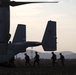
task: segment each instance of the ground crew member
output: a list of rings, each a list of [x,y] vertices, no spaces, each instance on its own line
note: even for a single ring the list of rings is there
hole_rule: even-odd
[[[64,66],[64,62],[65,58],[62,54],[62,53],[59,54],[60,56],[61,65]]]
[[[25,54],[25,60],[26,60],[25,64],[27,67],[27,65],[31,66],[30,62],[30,58],[29,57],[25,52],[24,56]]]
[[[40,59],[40,55],[39,57],[38,52],[35,52],[34,63],[34,67],[37,62],[38,67],[39,65]]]
[[[15,59],[14,55],[9,61],[9,66],[11,67],[15,67],[15,62],[14,64]]]
[[[52,58],[51,56],[52,61],[52,65],[55,66],[56,62],[56,56],[54,52],[52,52]]]

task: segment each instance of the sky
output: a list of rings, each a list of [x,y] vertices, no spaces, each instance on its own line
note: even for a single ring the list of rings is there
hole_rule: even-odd
[[[10,22],[11,26],[10,28],[10,32],[12,35],[11,41],[13,39],[14,33],[18,24],[25,24],[26,26],[26,40],[29,41],[40,41],[41,43],[44,33],[47,23],[49,20],[56,21],[57,25],[56,24],[57,30],[57,52],[64,51],[71,51],[76,53],[76,0],[57,0],[58,1],[60,2],[58,3],[50,3],[33,4],[23,5],[14,7],[10,7]],[[41,52],[45,52],[44,51],[43,49],[42,46],[38,46],[40,47],[33,47],[33,51],[34,50]],[[34,0],[15,0],[16,1],[36,1]],[[57,1],[55,0],[49,0],[48,1],[53,1]],[[37,1],[42,1],[44,0],[36,0]],[[28,48],[26,49],[30,49],[32,48]],[[46,0],[43,1],[47,1],[47,0]],[[13,0],[11,0],[13,1],[15,1]]]

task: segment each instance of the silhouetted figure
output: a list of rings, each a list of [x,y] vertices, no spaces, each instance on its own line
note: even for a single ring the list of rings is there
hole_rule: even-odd
[[[62,54],[63,53],[58,54],[60,55],[60,59],[62,66],[64,66],[64,62],[65,58]]]
[[[15,59],[14,55],[9,61],[9,66],[11,67],[15,67],[15,62],[14,64]]]
[[[54,52],[52,52],[52,58],[51,56],[52,61],[52,65],[55,66],[56,62],[56,56]]]
[[[39,57],[38,52],[35,52],[34,63],[34,67],[37,62],[38,67],[39,65],[40,59],[40,55]]]
[[[26,60],[25,64],[27,67],[27,65],[31,66],[30,62],[30,58],[29,57],[25,52],[24,56],[25,54],[25,60]]]

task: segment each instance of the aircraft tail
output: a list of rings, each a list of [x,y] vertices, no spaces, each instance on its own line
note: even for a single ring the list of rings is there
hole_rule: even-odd
[[[18,24],[14,37],[14,38],[12,42],[12,43],[25,42],[26,40],[26,25],[20,24]]]
[[[55,51],[56,49],[56,43],[57,45],[56,38],[56,22],[54,21],[48,21],[48,23],[43,37],[42,44],[44,51]]]

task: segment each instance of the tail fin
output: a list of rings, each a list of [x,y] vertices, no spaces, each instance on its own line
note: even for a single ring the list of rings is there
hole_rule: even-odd
[[[42,42],[42,45],[45,51],[52,51],[56,50],[56,22],[54,21],[48,21],[48,22],[45,32]]]
[[[26,25],[20,24],[18,24],[16,31],[14,36],[13,43],[22,42],[26,41]]]

